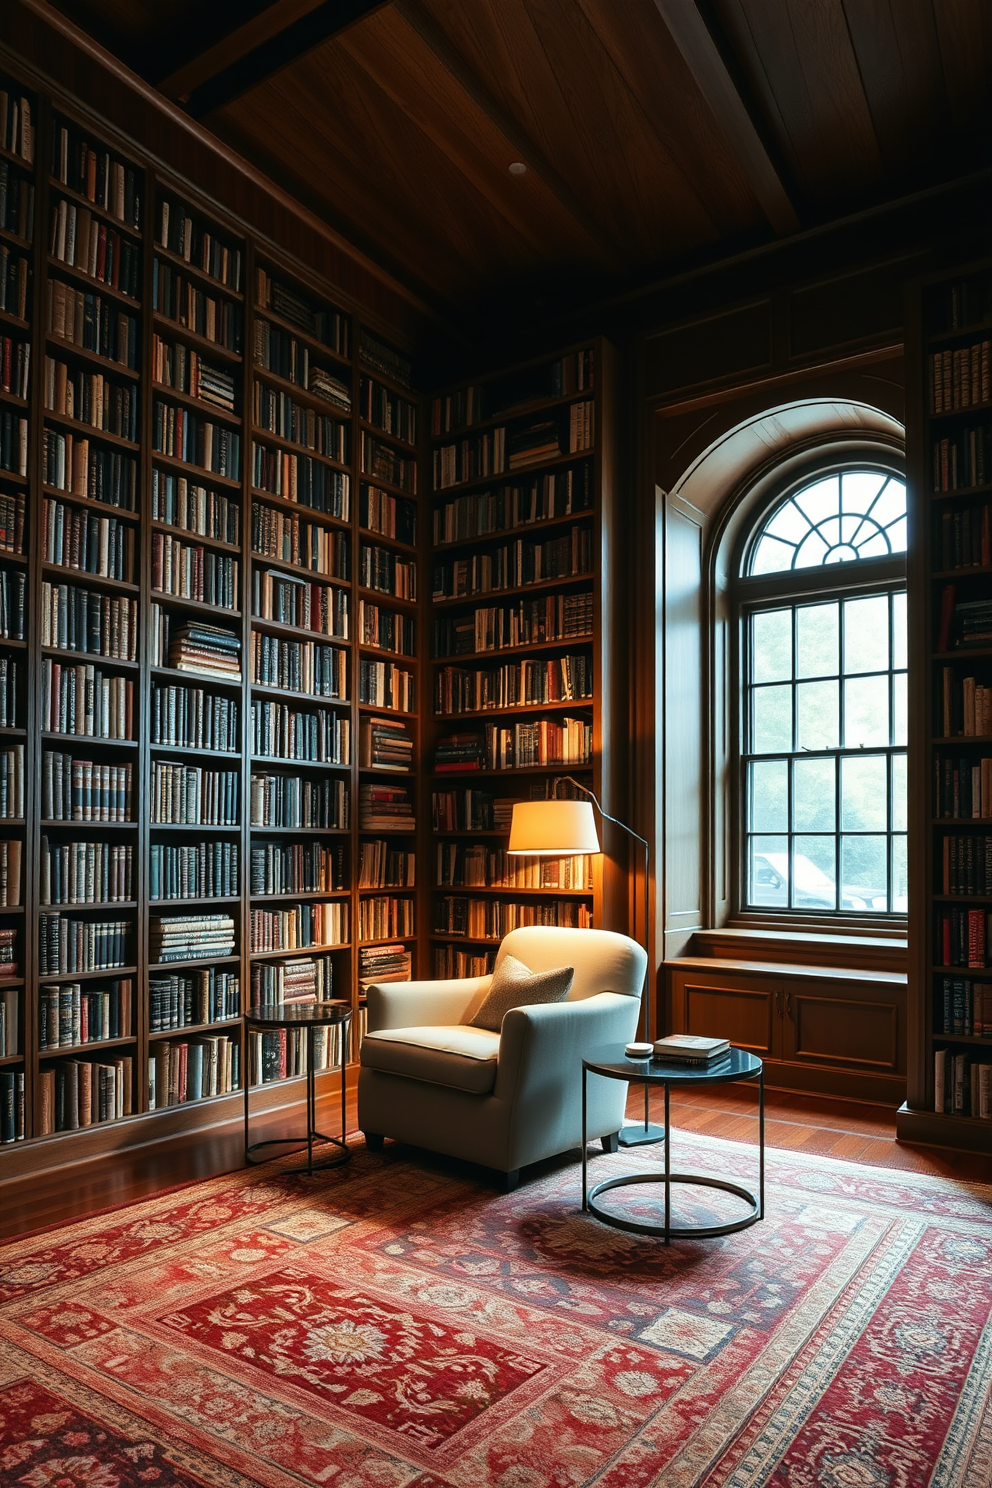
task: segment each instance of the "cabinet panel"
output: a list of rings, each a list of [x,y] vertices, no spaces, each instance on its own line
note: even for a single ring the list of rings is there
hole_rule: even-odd
[[[778,1019],[775,1015],[775,994],[778,986],[774,981],[750,982],[743,979],[733,984],[721,979],[691,976],[676,976],[673,987],[676,1016],[681,1031],[708,1036],[726,1037],[735,1045],[745,1048],[761,1057],[773,1055]]]
[[[860,996],[843,988],[847,995],[834,995],[808,990],[790,992],[787,996],[787,1015],[783,1027],[783,1058],[831,1065],[842,1063],[852,1068],[892,1073],[901,1072],[899,1033],[900,1008],[881,991],[875,996]]]

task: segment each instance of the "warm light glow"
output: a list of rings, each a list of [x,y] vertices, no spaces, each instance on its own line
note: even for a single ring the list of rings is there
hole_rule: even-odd
[[[588,801],[550,800],[516,803],[513,807],[509,845],[507,851],[512,854],[563,856],[601,852],[592,806]]]

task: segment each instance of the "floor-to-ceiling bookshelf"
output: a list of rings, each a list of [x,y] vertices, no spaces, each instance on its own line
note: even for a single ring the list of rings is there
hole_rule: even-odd
[[[364,956],[396,945],[396,973],[420,970],[416,917],[387,905],[404,886],[396,845],[414,834],[365,830],[360,807],[362,783],[394,778],[359,766],[362,732],[403,730],[409,802],[419,767],[419,403],[404,350],[327,285],[65,99],[40,95],[5,77],[10,104],[27,97],[32,122],[27,156],[9,129],[0,142],[7,182],[0,334],[30,349],[30,365],[7,358],[21,381],[0,391],[0,410],[14,442],[0,444],[0,917],[1,1097],[10,1089],[14,1140],[0,1142],[0,1177],[233,1115],[244,1078],[269,1083],[298,1071],[298,1049],[273,1060],[241,1047],[241,1014],[251,1000],[310,984],[353,1007],[356,1058]],[[388,843],[370,883],[359,886],[363,847]],[[33,225],[24,220],[21,182],[33,190]],[[328,1043],[326,1067],[338,1066],[342,1049]]]
[[[913,541],[911,582],[915,698],[911,710],[915,749],[913,881],[911,931],[910,1079],[907,1103],[899,1113],[899,1135],[947,1145],[992,1151],[992,261],[931,278],[918,287],[909,351]]]
[[[433,836],[430,852],[432,971],[439,976],[480,975],[491,968],[499,940],[516,925],[537,923],[584,926],[602,922],[602,860],[508,857],[506,851],[513,801],[582,793],[558,778],[568,775],[602,795],[609,782],[609,731],[604,725],[609,685],[609,656],[602,623],[602,600],[610,556],[611,347],[596,340],[447,389],[432,402],[428,470],[432,482],[431,735],[425,742]]]

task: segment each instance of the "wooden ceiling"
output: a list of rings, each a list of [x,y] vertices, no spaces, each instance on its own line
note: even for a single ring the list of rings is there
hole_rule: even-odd
[[[986,107],[992,68],[992,3],[978,0],[390,0],[58,0],[57,9],[449,316],[487,304],[524,317],[536,307],[645,280],[702,255],[712,258],[989,165],[992,150]]]

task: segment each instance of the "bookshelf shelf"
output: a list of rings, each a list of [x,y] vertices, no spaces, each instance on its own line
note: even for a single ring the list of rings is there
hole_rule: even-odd
[[[152,250],[155,257],[166,261],[182,273],[200,282],[205,289],[232,301],[242,302],[244,297],[242,292],[234,289],[179,254],[175,253],[166,247],[156,238],[152,246]]]
[[[178,1035],[189,1036],[225,1028],[240,1026],[241,1018],[239,1017],[219,1020],[211,1022],[199,1023],[179,1026],[174,1028],[150,1030],[148,1036],[149,1042],[176,1037]],[[210,1097],[200,1099],[210,1099]]]
[[[341,421],[349,421],[352,417],[352,409],[344,407],[311,391],[304,386],[284,377],[255,361],[251,365],[255,377],[271,385],[276,391],[285,392],[319,413],[324,413]],[[351,367],[347,362],[336,358],[331,352],[320,353],[337,362],[337,372],[347,375],[350,385]],[[273,318],[267,312],[256,312],[257,317],[264,320]],[[301,339],[307,339],[299,332],[293,332]]]
[[[85,195],[64,184],[56,176],[49,176],[48,183],[50,194],[60,195],[89,211],[93,215],[118,231],[126,234],[132,238],[140,241],[144,237],[142,230],[127,222],[101,206]]]
[[[68,490],[64,490],[43,484],[41,488],[44,496],[66,502],[93,512],[101,516],[110,516],[135,523],[140,520],[139,514],[127,508],[115,506]]]
[[[132,1045],[137,1042],[137,1035],[133,1034],[112,1039],[87,1041],[83,1043],[69,1046],[55,1047],[40,1047],[38,1053],[41,1060],[84,1054],[110,1048]]]
[[[272,445],[287,454],[307,457],[324,466],[344,474],[350,473],[350,465],[310,447],[280,435],[264,426],[253,422],[251,428],[252,438]],[[331,413],[327,415],[337,422],[346,422],[349,416],[342,413],[336,416]]]
[[[153,449],[150,454],[153,463],[197,483],[211,487],[218,487],[226,491],[241,493],[241,482]]]
[[[131,369],[125,364],[103,356],[76,343],[49,332],[46,338],[46,345],[49,350],[74,357],[86,363],[109,373],[114,376],[120,376],[135,382],[140,381],[140,373]]]
[[[214,549],[234,555],[241,555],[241,546],[199,534],[189,529],[159,521],[152,520],[149,525],[151,531],[175,537],[182,541],[198,546]]]
[[[140,585],[95,574],[86,571],[46,562],[42,562],[41,571],[43,575],[57,579],[62,582],[96,587],[102,590],[109,589],[121,594],[140,595]],[[104,658],[109,661],[113,658]]]
[[[351,362],[349,358],[342,355],[308,332],[268,307],[255,302],[254,311],[255,318],[262,321],[268,321],[304,344],[320,358],[329,358],[340,366],[350,370]],[[262,375],[269,375],[264,367],[256,364],[256,371]]]
[[[234,367],[240,367],[244,360],[242,354],[208,338],[172,319],[158,311],[152,311],[152,318],[154,329],[163,334],[183,341],[202,354],[205,360],[218,359]]]
[[[50,409],[46,408],[43,415],[46,423],[54,423],[80,437],[100,441],[135,455],[140,449],[140,444],[127,438]]]
[[[106,295],[134,313],[140,313],[141,305],[140,300],[103,281],[96,278],[80,268],[69,264],[53,256],[49,256],[45,261],[49,278],[67,277],[89,292]]]
[[[240,430],[243,421],[241,415],[209,401],[188,394],[166,383],[153,381],[152,386],[156,397],[170,400],[211,421],[217,420],[234,428]]]

